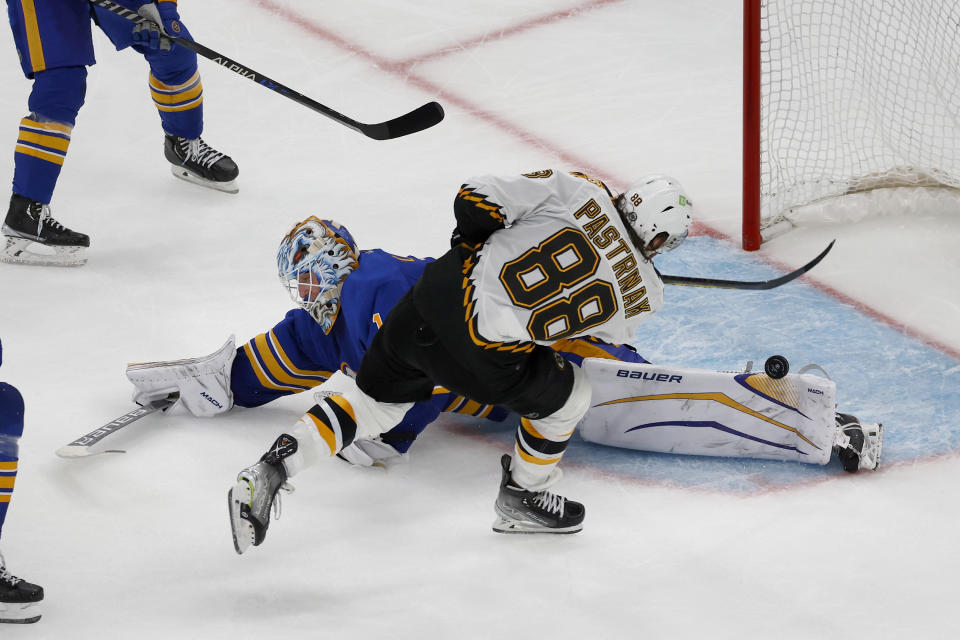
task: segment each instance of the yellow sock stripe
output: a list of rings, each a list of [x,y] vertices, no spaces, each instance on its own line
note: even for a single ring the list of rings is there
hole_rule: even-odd
[[[0,489],[13,489],[16,476],[12,475],[10,476],[0,476]]]
[[[189,87],[195,83],[198,83],[200,79],[199,71],[197,71],[186,81],[177,85],[168,85],[159,80],[151,72],[149,75],[149,83],[152,90],[163,92],[177,92]]]
[[[0,503],[9,503],[11,498],[11,494],[0,494]]]
[[[64,157],[53,152],[49,152],[18,144],[15,148],[15,152],[34,157],[62,166],[65,158]]]
[[[472,415],[479,411],[482,406],[481,403],[475,402],[477,401],[468,400],[463,407],[457,409],[457,413],[463,414]]]
[[[319,381],[315,379],[307,379],[293,375],[289,372],[281,361],[276,358],[268,343],[268,336],[265,334],[260,334],[251,341],[255,344],[256,350],[272,378],[281,384],[293,385],[302,388],[310,388],[317,385]],[[316,376],[325,373],[329,378],[330,372],[316,372]],[[273,344],[277,344],[274,340]]]
[[[32,67],[32,71],[36,72],[45,70],[46,68],[42,44],[40,36],[34,0],[21,0],[20,2],[24,18],[26,32],[28,43],[28,50]]]
[[[193,109],[200,105],[204,101],[202,96],[188,103],[175,107],[165,106],[158,103],[155,103],[156,108],[160,111],[167,112],[178,112]]]
[[[284,391],[290,391],[296,393],[303,391],[303,387],[295,387],[277,384],[268,378],[261,365],[257,359],[249,343],[244,345],[244,350],[255,374],[262,387],[275,390]]]
[[[0,462],[0,471],[16,471],[18,467],[18,461],[6,461],[4,462]]]
[[[336,434],[330,426],[317,417],[308,412],[305,416],[313,423],[321,437],[329,447],[331,456],[337,453],[338,449],[337,442],[338,439]]]
[[[190,89],[173,93],[161,93],[151,88],[151,96],[156,104],[169,105],[177,104],[185,101],[199,97],[203,91],[202,83],[198,83]]]
[[[548,459],[535,457],[532,456],[526,452],[519,446],[515,446],[515,451],[520,458],[529,463],[543,466],[555,464],[562,458],[562,453],[556,456]]]
[[[793,427],[772,419],[737,402],[725,394],[716,392],[708,393],[688,393],[630,397],[613,400],[601,403],[595,406],[605,406],[619,403],[677,399],[684,400],[704,400],[716,402],[793,433],[818,450],[822,449]]]
[[[28,130],[21,130],[17,141],[27,142],[39,145],[66,153],[70,143],[70,139],[56,136],[32,132]]]
[[[21,120],[20,125],[21,128],[37,129],[37,130],[44,131],[59,133],[68,137],[70,136],[73,128],[71,125],[55,122],[46,122],[36,121],[24,116]]]

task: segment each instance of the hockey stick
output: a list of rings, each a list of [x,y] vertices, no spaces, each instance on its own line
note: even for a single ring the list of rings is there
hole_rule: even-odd
[[[147,405],[138,407],[100,427],[80,437],[68,444],[56,450],[56,455],[65,458],[72,458],[87,457],[107,453],[122,453],[126,451],[113,449],[94,452],[91,448],[103,439],[143,417],[157,411],[165,410],[174,404],[178,398],[178,394],[172,394],[166,398],[155,401]]]
[[[249,68],[228,57],[187,38],[164,34],[167,38],[177,45],[189,49],[221,66],[363,134],[368,137],[377,140],[384,140],[396,138],[415,133],[433,126],[443,120],[444,114],[443,108],[436,102],[427,103],[408,113],[388,121],[374,124],[361,123],[305,96],[260,73]],[[91,4],[116,14],[136,24],[147,22],[155,22],[110,0],[88,0]]]
[[[691,277],[676,276],[659,274],[664,284],[732,289],[757,290],[765,290],[778,287],[797,278],[810,270],[820,262],[834,246],[834,239],[819,255],[805,265],[792,272],[775,279],[763,281],[745,281],[725,280]]]

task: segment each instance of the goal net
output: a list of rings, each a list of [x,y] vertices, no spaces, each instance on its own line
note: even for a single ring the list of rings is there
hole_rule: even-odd
[[[869,198],[844,198],[845,207],[835,198],[882,189],[895,191],[901,205],[906,192],[941,198],[943,192],[957,208],[960,183],[960,2],[953,0],[744,0],[744,248],[751,249],[811,215],[823,215],[825,205],[841,221],[867,215],[880,205]]]

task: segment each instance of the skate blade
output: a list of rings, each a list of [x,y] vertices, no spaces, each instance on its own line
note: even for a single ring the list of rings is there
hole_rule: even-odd
[[[235,179],[228,182],[219,182],[207,179],[192,172],[181,166],[171,165],[171,173],[176,177],[185,181],[202,186],[227,193],[234,194],[238,193],[239,188]]]
[[[41,602],[32,602],[30,603],[0,603],[0,623],[25,624],[35,623],[41,619]]]
[[[241,517],[241,504],[243,500],[249,505],[250,495],[249,485],[243,481],[238,481],[237,485],[228,491],[228,508],[230,517],[231,529],[235,551],[241,555],[252,545],[255,538],[255,532],[253,526]]]
[[[37,266],[77,267],[86,264],[87,260],[85,253],[86,247],[45,245],[27,238],[5,236],[6,242],[4,247],[0,254],[0,262]],[[35,248],[42,249],[42,252],[34,251]]]
[[[538,524],[506,518],[498,515],[492,526],[493,531],[498,533],[513,534],[573,534],[581,531],[583,527],[582,523],[563,528],[549,528]]]

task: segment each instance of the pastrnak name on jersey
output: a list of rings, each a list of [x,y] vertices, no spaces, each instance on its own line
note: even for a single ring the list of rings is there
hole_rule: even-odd
[[[610,249],[604,255],[607,260],[611,262],[625,306],[624,317],[629,318],[646,311],[650,311],[650,306],[645,286],[637,268],[637,261],[629,244],[621,235],[619,231],[610,221],[606,214],[601,214],[601,206],[593,199],[591,199],[573,214],[594,245],[601,250]],[[622,255],[624,256],[615,262],[613,260]]]

